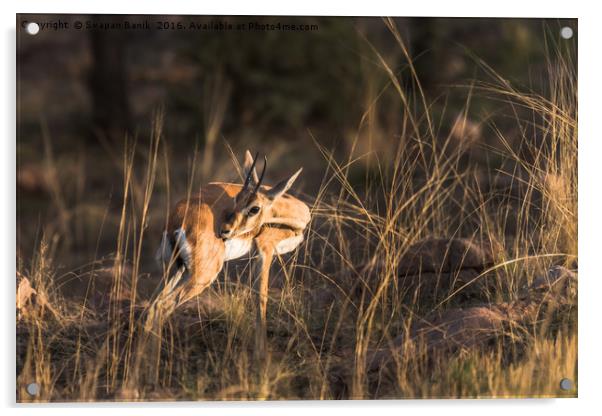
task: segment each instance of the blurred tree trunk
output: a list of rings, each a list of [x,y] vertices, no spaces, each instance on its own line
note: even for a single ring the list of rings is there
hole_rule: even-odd
[[[440,39],[437,33],[442,29],[438,26],[442,23],[435,18],[416,18],[411,19],[410,34],[410,53],[415,60],[414,65],[420,77],[420,83],[424,89],[430,91],[437,82],[438,75],[441,71],[441,60],[438,54],[441,50],[439,43]]]
[[[91,30],[90,35],[91,46],[93,61],[89,81],[89,86],[92,98],[93,114],[93,122],[96,134],[103,140],[108,140],[114,144],[124,140],[125,135],[130,129],[130,112],[128,100],[125,55],[127,36],[122,30]],[[92,21],[96,23],[111,22],[117,22],[123,20],[120,16],[97,16],[92,16]]]

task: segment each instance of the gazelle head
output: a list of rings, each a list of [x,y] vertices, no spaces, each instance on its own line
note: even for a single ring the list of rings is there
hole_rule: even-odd
[[[258,154],[253,158],[248,150],[245,152],[244,170],[246,177],[243,186],[239,193],[233,198],[231,208],[225,210],[223,216],[220,231],[220,237],[224,239],[229,239],[244,234],[259,231],[259,229],[269,217],[271,208],[274,201],[281,197],[292,185],[302,170],[302,168],[289,177],[281,181],[268,190],[261,189],[262,182],[264,177],[268,159],[264,157],[264,162],[262,171],[259,178],[255,169]]]

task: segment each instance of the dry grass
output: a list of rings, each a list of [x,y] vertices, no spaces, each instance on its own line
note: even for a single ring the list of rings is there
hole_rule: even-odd
[[[157,230],[165,220],[149,213],[166,211],[173,193],[169,172],[173,162],[162,135],[162,114],[155,116],[153,134],[146,146],[131,138],[119,164],[124,183],[114,254],[87,259],[84,266],[70,273],[58,276],[56,242],[69,243],[70,222],[77,218],[65,200],[57,173],[49,178],[59,226],[43,233],[33,258],[18,258],[18,271],[53,308],[32,301],[17,323],[18,401],[162,400],[220,400],[369,398],[575,396],[577,391],[561,392],[558,381],[565,376],[577,381],[577,345],[575,308],[564,308],[560,314],[543,308],[536,321],[521,324],[521,337],[500,333],[496,342],[456,353],[424,353],[425,345],[410,340],[405,343],[391,373],[369,371],[371,352],[388,348],[417,321],[433,313],[443,313],[452,306],[513,301],[524,287],[555,264],[575,268],[577,257],[577,122],[576,71],[559,55],[550,58],[550,88],[547,97],[519,91],[483,64],[491,76],[488,83],[473,83],[468,90],[467,109],[474,94],[500,100],[520,130],[520,139],[506,137],[496,125],[489,125],[500,146],[488,147],[474,138],[458,145],[458,133],[441,134],[396,28],[387,22],[408,60],[414,94],[409,94],[385,58],[373,51],[388,78],[387,89],[396,92],[402,109],[397,131],[387,131],[374,116],[381,92],[367,97],[367,109],[343,159],[322,146],[318,137],[313,139],[324,159],[324,176],[317,194],[304,197],[312,206],[313,220],[298,253],[278,260],[272,271],[273,287],[268,306],[269,360],[261,370],[253,366],[254,298],[249,280],[249,260],[230,265],[213,287],[166,322],[156,358],[145,355],[144,340],[138,326],[149,293],[141,286],[154,287],[160,276],[150,281],[140,266],[153,252],[146,249],[159,239],[148,232],[151,222]],[[469,284],[426,300],[399,278],[400,260],[413,243],[432,236],[486,241],[495,247],[495,264],[477,275]],[[203,157],[193,156],[186,193],[194,192],[199,182],[194,160],[210,161],[225,104],[209,115],[211,129]],[[465,161],[469,151],[494,154],[501,162],[484,173]],[[82,297],[68,297],[60,288],[68,279],[82,279],[89,286]],[[465,288],[486,279],[492,283],[480,300],[466,300],[461,296]],[[39,396],[32,398],[24,390],[34,380],[42,386]],[[58,171],[49,143],[46,152],[48,170]],[[364,180],[357,186],[357,165],[363,166]],[[377,135],[383,149],[365,145]]]

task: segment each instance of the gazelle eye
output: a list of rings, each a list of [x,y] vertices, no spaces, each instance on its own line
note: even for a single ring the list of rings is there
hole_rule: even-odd
[[[261,209],[257,206],[252,206],[248,211],[248,216],[253,216],[257,214],[260,210]]]

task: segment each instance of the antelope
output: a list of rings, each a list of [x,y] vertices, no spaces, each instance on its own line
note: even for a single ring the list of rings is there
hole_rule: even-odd
[[[268,294],[269,272],[274,256],[291,252],[302,243],[304,230],[311,219],[309,207],[298,199],[286,194],[301,172],[303,168],[271,187],[262,184],[267,166],[267,158],[264,157],[263,169],[259,178],[256,171],[257,155],[253,158],[247,149],[243,166],[246,177],[243,184],[212,182],[202,188],[199,194],[176,203],[156,254],[156,258],[163,267],[169,278],[150,306],[145,329],[150,332],[159,319],[174,312],[176,308],[204,291],[217,277],[226,261],[236,259],[253,252],[258,255],[257,276],[254,286],[257,299],[255,350],[258,357],[264,357],[266,350],[266,313]],[[169,273],[174,268],[176,273]]]

